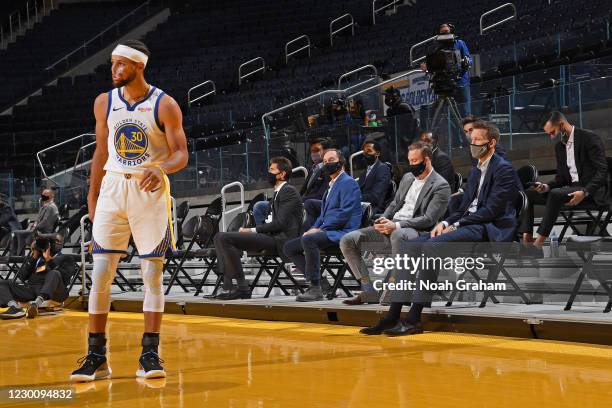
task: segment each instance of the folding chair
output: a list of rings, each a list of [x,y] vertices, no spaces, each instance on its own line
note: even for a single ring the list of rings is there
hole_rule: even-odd
[[[452,189],[451,193],[456,193],[459,191],[463,184],[463,177],[460,173],[456,172],[454,175],[453,179],[454,185]]]
[[[530,304],[531,301],[517,283],[504,266],[507,256],[504,250],[510,249],[511,245],[507,243],[484,243],[476,245],[472,253],[486,254],[488,259],[484,261],[484,269],[488,270],[486,279],[482,279],[474,269],[470,269],[458,277],[462,278],[469,273],[477,282],[496,283],[506,283],[512,286],[514,292],[522,299],[525,304]],[[514,204],[517,223],[517,228],[515,232],[515,240],[519,240],[518,233],[518,224],[521,216],[528,206],[528,198],[524,192],[520,191],[516,199]],[[479,305],[480,308],[485,307],[489,299],[494,303],[499,303],[493,291],[485,291],[483,298]],[[446,304],[447,308],[451,306],[455,297],[459,291],[455,288],[451,293]],[[499,274],[504,275],[505,281],[499,281]],[[515,246],[518,254],[519,245],[518,242]],[[495,258],[496,252],[499,258]]]
[[[172,271],[170,279],[165,292],[167,295],[175,282],[186,292],[190,292],[185,285],[179,280],[179,273],[187,280],[190,286],[196,288],[196,293],[199,293],[209,274],[213,269],[216,262],[216,255],[210,253],[210,249],[214,235],[218,232],[219,222],[220,218],[212,218],[206,214],[203,216],[195,216],[186,223],[183,229],[183,236],[186,242],[189,242],[186,249],[182,250],[178,250],[175,254],[168,254],[166,271]],[[207,264],[202,280],[197,284],[187,272],[186,261],[195,259],[201,259]],[[198,248],[194,248],[197,243]]]
[[[528,183],[533,183],[537,181],[538,177],[538,171],[536,167],[532,164],[528,164],[519,168],[517,171],[518,176],[521,182],[524,189],[528,188],[527,187]]]
[[[612,238],[608,237],[590,236],[574,236],[567,239],[566,248],[568,252],[577,252],[580,257],[584,262],[565,307],[564,310],[570,310],[584,280],[587,275],[596,279],[608,296],[608,301],[602,313],[609,313],[612,308]]]
[[[358,289],[360,286],[359,281],[350,269],[345,261],[339,246],[335,246],[321,251],[321,279],[325,279],[322,274],[326,271],[330,274],[333,280],[333,284],[326,297],[331,300],[335,297],[338,288],[341,288],[348,297],[352,296],[351,291],[343,283],[347,270],[349,273],[351,278],[358,284]],[[369,226],[372,215],[373,209],[370,203],[362,202],[361,205],[362,213],[361,228],[365,228]]]

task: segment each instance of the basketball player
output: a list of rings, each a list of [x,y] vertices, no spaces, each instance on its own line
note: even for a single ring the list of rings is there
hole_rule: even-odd
[[[121,43],[112,52],[112,78],[114,89],[97,97],[94,103],[94,112],[96,120],[96,149],[92,160],[88,201],[89,216],[93,224],[92,242],[93,264],[92,284],[89,300],[89,325],[88,354],[79,362],[83,364],[70,375],[72,381],[91,381],[110,377],[111,370],[106,357],[105,327],[110,306],[110,290],[120,257],[126,253],[130,236],[134,239],[140,258],[145,293],[143,305],[144,319],[144,332],[137,376],[147,378],[165,377],[165,372],[158,354],[159,334],[164,307],[163,280],[162,276],[165,252],[174,242],[170,212],[170,195],[167,174],[177,172],[186,166],[188,159],[186,139],[182,125],[182,113],[175,100],[145,80],[144,73],[150,53],[147,47],[140,41],[130,40]]]

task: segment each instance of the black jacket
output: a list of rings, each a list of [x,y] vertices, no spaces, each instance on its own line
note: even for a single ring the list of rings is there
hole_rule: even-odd
[[[256,227],[256,232],[270,235],[277,240],[277,247],[280,253],[285,242],[291,239],[298,237],[301,233],[303,213],[303,207],[301,198],[296,188],[286,182],[270,202],[270,206],[272,214],[272,222],[263,224]]]
[[[454,192],[461,186],[455,186],[455,171],[451,160],[447,154],[443,151],[438,148],[434,148],[432,160],[432,165],[435,171],[447,181],[451,188],[451,191]]]
[[[574,155],[579,179],[578,184],[584,187],[584,190],[589,193],[597,204],[604,205],[608,203],[609,196],[608,187],[608,168],[605,154],[605,150],[602,139],[593,132],[575,127],[574,132]],[[557,163],[557,173],[555,178],[552,182],[548,183],[551,189],[571,185],[572,181],[567,163],[566,145],[559,141],[555,146],[555,151]]]
[[[46,263],[46,270],[56,270],[61,273],[63,282],[67,286],[76,271],[76,264],[73,256],[68,255],[58,254]],[[42,286],[44,282],[44,277],[46,272],[36,272],[37,260],[31,257],[27,257],[19,271],[19,277],[24,282],[31,285],[38,285]]]
[[[329,182],[329,176],[324,174],[320,165],[315,165],[312,169],[305,181],[300,191],[300,195],[302,196],[302,203],[309,199],[316,199],[321,200],[326,189],[327,189]]]
[[[367,170],[362,173],[359,178],[358,181],[362,196],[362,201],[371,203],[374,213],[382,213],[384,210],[385,200],[390,183],[391,177],[391,172],[390,168],[387,164],[377,160],[374,164],[368,175]]]

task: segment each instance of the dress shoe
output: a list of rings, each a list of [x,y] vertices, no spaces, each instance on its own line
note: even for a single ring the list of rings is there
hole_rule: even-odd
[[[301,302],[305,302],[318,301],[323,300],[323,296],[321,286],[310,286],[304,293],[299,295],[296,297],[296,301]]]
[[[241,290],[236,288],[232,288],[231,290],[224,292],[221,293],[215,296],[214,299],[219,300],[229,300],[246,299],[250,299],[251,297],[251,292],[247,290]]]
[[[422,324],[419,322],[415,323],[411,323],[403,320],[400,320],[394,327],[390,329],[384,330],[383,334],[390,336],[402,336],[407,335],[418,334],[423,333]]]
[[[343,303],[347,305],[358,305],[371,303],[372,304],[379,304],[380,295],[378,292],[366,291],[362,291],[356,296],[350,299],[343,300]]]
[[[527,244],[529,245],[522,245],[520,248],[519,255],[522,257],[534,259],[540,259],[544,258],[544,252],[542,248],[531,244]]]
[[[360,330],[360,333],[367,335],[378,335],[382,334],[384,330],[390,329],[396,326],[397,322],[393,320],[385,319],[387,318],[381,318],[375,326],[367,327]]]

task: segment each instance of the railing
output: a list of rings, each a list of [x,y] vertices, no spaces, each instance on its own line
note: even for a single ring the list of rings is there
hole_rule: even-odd
[[[353,37],[355,35],[354,20],[351,14],[347,13],[331,21],[329,26],[330,34],[330,46],[333,46],[333,37],[346,29],[351,28],[351,32]],[[347,16],[350,22],[350,23],[345,25],[341,27],[334,31],[334,24],[343,20],[347,20]]]
[[[359,150],[351,155],[349,159],[349,168],[350,174],[353,178],[354,176],[354,175],[353,168],[354,170],[353,162],[354,158],[364,154],[363,150]]]
[[[26,2],[25,10],[23,9],[15,11],[9,15],[8,22],[8,28],[5,33],[4,25],[0,25],[0,48],[4,47],[8,42],[13,41],[19,33],[21,33],[23,28],[28,29],[34,24],[39,21],[39,11],[40,13],[40,19],[54,8],[54,4],[53,0],[32,0]]]
[[[48,180],[52,182],[57,185],[58,185],[54,180],[49,177],[46,171],[41,159],[41,155],[46,152],[66,144],[84,137],[91,136],[96,136],[92,133],[85,133],[80,135],[79,135],[61,142],[46,148],[36,153],[36,158],[41,169],[41,171],[44,177],[43,178]],[[78,155],[77,158],[78,161]]]
[[[308,55],[310,58],[311,54],[311,44],[310,39],[308,35],[302,35],[286,43],[285,48],[285,56],[286,64],[288,63],[289,57],[307,49],[308,51]],[[290,52],[288,50],[290,45],[302,40],[305,39],[307,44],[297,49]]]
[[[217,94],[216,93],[216,87],[213,81],[211,80],[207,80],[193,87],[188,90],[187,97],[188,107],[191,107],[191,104],[207,97],[208,96]],[[193,99],[191,99],[191,92],[204,86],[205,85],[212,85],[212,90],[211,90],[204,94]]]
[[[309,173],[305,166],[299,166],[292,169],[292,174],[294,174],[298,172],[302,172],[304,174],[304,178],[308,178]]]
[[[414,45],[410,47],[409,53],[410,67],[412,67],[414,63],[418,62],[426,58],[426,56],[419,57],[416,61],[413,57],[413,53],[416,48],[434,41],[437,37],[438,36],[433,36],[431,37]]]
[[[367,80],[354,85],[351,87],[356,87],[366,83],[370,81],[374,78],[378,78],[378,73],[377,68],[373,65],[369,64],[345,73],[340,76],[338,80],[338,89],[342,89],[341,82],[342,84],[343,79],[347,78],[356,73],[359,72],[366,70],[372,70],[374,73],[374,77]]]
[[[238,81],[240,86],[242,84],[242,80],[255,74],[261,71],[265,71],[266,66],[265,64],[265,60],[261,57],[256,57],[240,65],[238,71]],[[260,61],[262,65],[258,68],[243,75],[242,73],[242,69],[247,66],[255,62]]]
[[[245,207],[245,190],[244,185],[240,182],[236,181],[226,185],[222,187],[221,191],[222,209],[221,231],[226,233],[227,229],[227,215],[236,212],[243,212]],[[231,188],[238,186],[240,189],[240,206],[230,210],[226,210],[227,203],[226,194],[227,190]]]
[[[145,15],[148,16],[150,12],[150,4],[151,0],[148,0],[112,24],[89,40],[85,42],[80,46],[55,62],[47,67],[45,70],[50,70],[54,69],[57,65],[67,60],[72,56],[81,51],[85,53],[88,46],[111,30],[117,29],[122,22],[138,13],[141,13],[144,8],[146,8],[146,12]]]
[[[489,30],[511,20],[516,19],[517,15],[517,11],[516,6],[512,3],[507,3],[488,11],[484,13],[480,16],[480,34],[484,36],[484,32]],[[486,27],[483,26],[484,17],[492,14],[506,7],[511,7],[513,12],[512,16],[503,19],[493,24]]]
[[[373,0],[372,5],[372,24],[375,25],[376,23],[376,14],[381,11],[393,6],[395,12],[397,9],[397,5],[402,0],[394,0],[383,6],[377,9],[376,7],[376,3],[381,0]]]

